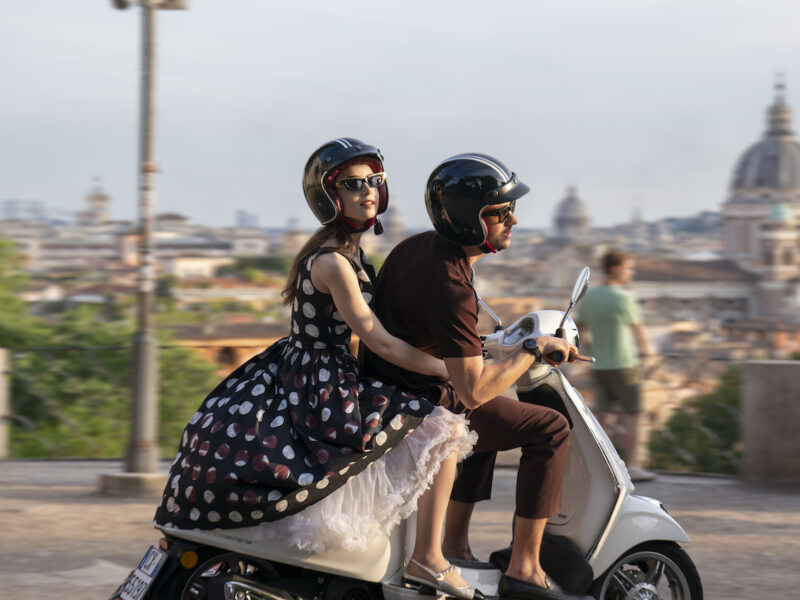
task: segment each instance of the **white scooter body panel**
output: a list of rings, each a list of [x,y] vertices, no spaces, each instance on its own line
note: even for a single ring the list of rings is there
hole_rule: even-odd
[[[320,553],[306,552],[289,546],[280,540],[257,538],[255,534],[257,528],[253,527],[225,530],[190,530],[171,528],[160,528],[163,532],[175,537],[271,561],[298,566],[371,582],[379,582],[385,580],[395,574],[403,568],[409,543],[413,546],[416,513],[395,527],[390,538],[383,535],[369,539],[367,550],[362,552],[330,551]],[[411,540],[406,540],[409,531]]]
[[[622,461],[608,438],[578,392],[556,368],[541,367],[547,374],[539,383],[549,383],[560,392],[566,408],[573,425],[570,435],[570,448],[562,485],[562,505],[560,514],[549,519],[547,529],[550,533],[569,537],[587,557],[599,540],[622,493],[633,489]]]
[[[615,518],[609,525],[607,535],[596,549],[590,561],[596,577],[603,573],[617,561],[625,552],[644,542],[665,540],[681,543],[689,543],[690,539],[683,528],[669,515],[658,500],[636,495],[626,495]]]

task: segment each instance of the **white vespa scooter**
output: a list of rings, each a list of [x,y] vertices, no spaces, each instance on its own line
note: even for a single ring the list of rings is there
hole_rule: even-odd
[[[548,520],[541,556],[543,567],[563,589],[573,593],[589,593],[600,600],[702,600],[702,585],[696,568],[688,555],[679,545],[691,540],[658,500],[636,495],[625,465],[612,443],[578,392],[559,369],[537,362],[516,383],[518,400],[549,406],[565,415],[571,424],[570,449],[563,482],[561,514]],[[500,328],[499,321],[485,304],[481,303],[498,323],[498,331],[487,336],[484,344],[487,357],[499,359],[515,351],[522,345],[535,346],[534,338],[545,335],[561,336],[579,348],[578,329],[568,314],[588,289],[589,268],[585,267],[577,279],[567,311],[542,310],[527,314],[505,329]],[[492,562],[506,566],[510,549],[493,553]],[[463,577],[469,578],[474,569],[462,569]],[[573,360],[594,360],[587,357],[573,356]]]
[[[690,540],[657,500],[636,496],[623,461],[579,394],[557,368],[536,362],[517,382],[518,399],[547,405],[565,414],[572,426],[569,456],[564,478],[561,514],[549,520],[540,561],[556,583],[569,593],[590,594],[600,600],[702,600],[702,588],[697,569],[679,544]],[[402,572],[414,544],[415,516],[396,526],[390,537],[372,538],[365,553],[341,552],[309,553],[288,547],[279,540],[256,540],[253,527],[228,530],[188,530],[164,529],[159,545],[150,547],[140,563],[112,595],[110,600],[419,600],[420,594],[434,594],[432,588],[410,588],[402,583]],[[568,314],[588,286],[589,268],[584,269],[577,280],[567,312],[545,310],[529,313],[507,328],[486,336],[485,349],[488,358],[502,358],[540,335],[560,335],[578,347],[578,331]],[[497,596],[497,587],[511,550],[495,551],[490,563],[458,561],[462,576],[488,596]]]

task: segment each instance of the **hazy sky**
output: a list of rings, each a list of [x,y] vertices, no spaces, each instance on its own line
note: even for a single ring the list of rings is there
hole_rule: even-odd
[[[414,228],[428,224],[423,202],[424,185],[431,168],[448,156],[469,150],[491,154],[503,161],[534,190],[517,210],[524,225],[547,227],[567,185],[576,185],[597,225],[627,221],[637,200],[646,219],[718,209],[725,197],[735,161],[764,131],[764,111],[772,99],[776,72],[786,72],[788,102],[797,108],[800,95],[800,1],[683,0],[351,1],[189,0],[189,11],[159,11],[158,136],[158,212],[180,212],[198,223],[232,225],[237,208],[256,213],[261,226],[283,226],[291,216],[307,227],[317,225],[303,199],[300,181],[306,158],[321,142],[347,135],[379,146],[385,154],[392,202]],[[112,218],[134,218],[137,212],[140,9],[114,10],[109,0],[1,0],[0,19],[0,199],[40,200],[48,207],[79,210],[95,176],[113,197]]]

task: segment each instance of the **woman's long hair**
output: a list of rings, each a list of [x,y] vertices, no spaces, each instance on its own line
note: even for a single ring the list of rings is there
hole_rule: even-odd
[[[286,284],[281,293],[284,305],[291,305],[297,293],[297,282],[302,262],[325,241],[332,241],[336,243],[330,247],[338,251],[342,251],[346,254],[353,255],[356,248],[352,238],[342,221],[336,220],[317,229],[307,242],[303,246],[295,258],[289,271]]]

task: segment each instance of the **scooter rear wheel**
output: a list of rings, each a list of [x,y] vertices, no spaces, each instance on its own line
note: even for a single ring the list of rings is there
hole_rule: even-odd
[[[591,590],[593,596],[599,600],[702,600],[703,596],[701,581],[697,570],[689,555],[676,543],[655,541],[642,544],[628,551],[598,579],[593,584]]]
[[[179,600],[217,600],[208,596],[208,587],[213,578],[225,575],[238,575],[263,580],[277,576],[275,569],[267,562],[233,553],[222,553],[206,561],[192,572],[185,584]]]

